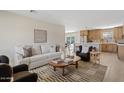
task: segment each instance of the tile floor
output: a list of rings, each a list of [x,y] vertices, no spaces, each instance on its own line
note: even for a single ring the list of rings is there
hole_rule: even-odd
[[[106,66],[108,66],[108,68],[103,81],[106,82],[124,82],[124,61],[119,60],[117,56],[117,54],[113,53],[101,53],[101,57],[99,58],[101,58],[101,62],[100,63]]]

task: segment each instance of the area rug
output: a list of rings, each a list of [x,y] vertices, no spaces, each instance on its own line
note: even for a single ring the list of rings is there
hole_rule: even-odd
[[[107,68],[107,66],[104,66],[99,64],[95,64],[88,62],[84,62],[80,61],[79,64],[78,69],[76,69],[74,65],[71,65],[65,68],[65,76],[62,76],[62,69],[58,68],[57,67],[56,71],[54,71],[52,66],[48,65],[45,65],[41,67],[31,70],[31,72],[34,72],[38,74],[38,82],[99,82],[103,81]]]

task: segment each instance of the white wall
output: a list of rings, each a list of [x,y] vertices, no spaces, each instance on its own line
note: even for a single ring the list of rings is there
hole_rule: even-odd
[[[78,32],[74,32],[66,33],[65,36],[65,43],[66,41],[66,37],[69,37],[74,36],[75,38],[75,43],[80,43],[80,31],[76,31]]]
[[[14,46],[22,44],[33,43],[34,39],[34,29],[40,29],[47,30],[47,39],[48,43],[55,43],[59,44],[64,45],[65,37],[65,30],[64,26],[58,25],[47,23],[30,18],[14,14],[15,13],[11,13],[7,11],[0,11],[0,54],[4,54],[8,56],[10,59],[12,65],[14,65]]]

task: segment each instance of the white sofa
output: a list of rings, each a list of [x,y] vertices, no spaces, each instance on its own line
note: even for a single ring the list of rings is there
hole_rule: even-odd
[[[43,43],[45,44],[38,43],[40,44],[30,44],[26,45],[18,46],[15,47],[15,53],[16,65],[21,64],[25,64],[29,65],[29,68],[32,69],[46,64],[51,60],[56,58],[60,58],[61,57],[61,53],[60,52],[56,52],[56,45],[54,44]],[[25,58],[23,57],[24,53],[24,47],[26,46],[30,46],[32,49],[32,56],[30,57],[25,57]]]

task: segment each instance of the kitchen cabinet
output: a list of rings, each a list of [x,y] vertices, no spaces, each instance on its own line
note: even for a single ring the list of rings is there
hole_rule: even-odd
[[[106,52],[107,50],[107,45],[105,44],[101,44],[101,50],[102,52]]]
[[[81,30],[80,32],[80,36],[87,36],[88,35],[88,31],[86,30]]]
[[[113,44],[107,44],[107,52],[113,52]]]
[[[117,45],[115,44],[113,44],[113,52],[116,53],[117,51]]]
[[[124,44],[118,44],[118,50],[117,54],[119,59],[123,61],[124,61]]]
[[[101,36],[101,33],[99,29],[95,29],[93,30],[89,30],[88,33],[88,41],[99,41]]]
[[[117,40],[121,40],[123,36],[123,27],[121,26],[119,27],[117,27],[113,28],[114,33],[113,37],[117,42]]]
[[[109,52],[116,53],[117,51],[117,45],[115,44],[101,44],[101,51],[104,52]]]

